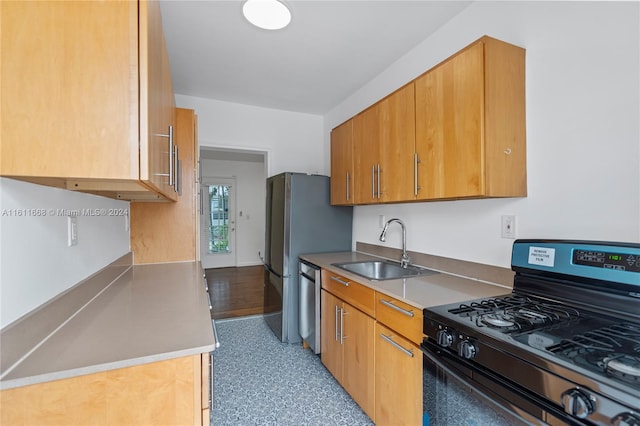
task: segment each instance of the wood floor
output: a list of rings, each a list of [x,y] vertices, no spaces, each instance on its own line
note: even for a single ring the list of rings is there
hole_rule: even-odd
[[[212,318],[217,319],[262,314],[264,310],[264,286],[263,282],[264,268],[261,264],[257,266],[238,267],[206,269],[205,273],[213,300]]]

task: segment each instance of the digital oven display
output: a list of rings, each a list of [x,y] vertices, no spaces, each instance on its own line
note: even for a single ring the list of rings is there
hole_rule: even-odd
[[[640,273],[640,256],[636,255],[610,252],[579,250],[574,250],[573,255],[573,264],[609,269],[624,271]]]

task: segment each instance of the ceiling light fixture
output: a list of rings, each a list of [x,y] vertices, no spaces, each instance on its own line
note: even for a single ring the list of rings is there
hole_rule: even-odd
[[[269,30],[277,30],[285,27],[291,22],[291,13],[288,7],[282,2],[278,0],[246,0],[243,6],[243,14],[248,21],[257,27]]]

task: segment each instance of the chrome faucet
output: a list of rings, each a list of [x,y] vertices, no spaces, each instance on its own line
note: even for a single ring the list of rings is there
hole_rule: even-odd
[[[389,224],[396,222],[401,226],[402,230],[402,254],[400,262],[402,268],[407,268],[410,262],[410,258],[407,252],[406,247],[406,229],[405,225],[403,221],[397,218],[392,218],[386,222],[380,235],[379,239],[381,242],[385,242],[385,237]]]

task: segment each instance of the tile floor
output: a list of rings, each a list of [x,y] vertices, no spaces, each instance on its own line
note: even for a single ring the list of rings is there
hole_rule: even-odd
[[[219,426],[226,425],[232,426],[267,425],[277,426],[294,425],[343,425],[347,426],[374,425],[371,421],[322,365],[319,357],[298,344],[284,344],[279,341],[265,323],[261,315],[219,320],[215,322],[221,345],[215,352],[214,373],[214,407],[211,413],[211,425]]]

